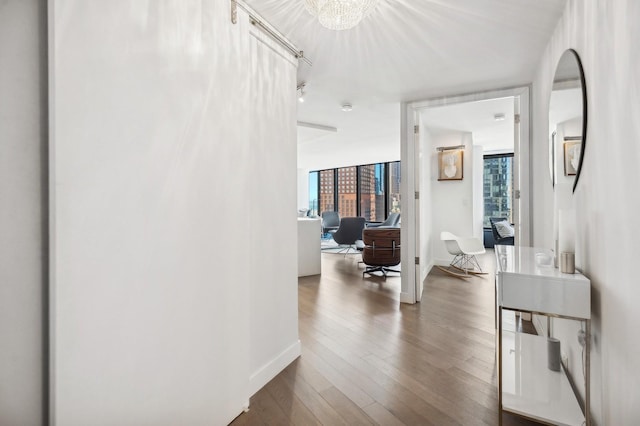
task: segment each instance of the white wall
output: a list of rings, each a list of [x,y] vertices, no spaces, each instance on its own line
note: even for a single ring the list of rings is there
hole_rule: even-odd
[[[44,421],[44,327],[46,299],[46,178],[46,56],[46,7],[42,0],[11,0],[0,2],[0,413],[0,425],[41,425]]]
[[[309,174],[310,170],[306,169],[302,169],[298,168],[297,171],[297,209],[304,208],[309,209]]]
[[[169,2],[52,0],[51,4],[52,102],[52,255],[53,418],[57,425],[225,424],[240,413],[251,392],[296,354],[297,337],[295,141],[295,67],[288,63],[271,72],[270,66],[278,63],[277,54],[251,37],[247,16],[240,11],[237,26],[229,21],[229,1]],[[283,220],[278,226],[278,251],[268,250],[269,260],[278,267],[288,262],[292,266],[260,274],[253,268],[264,263],[266,239],[271,238],[272,216],[264,213],[269,201]],[[259,194],[259,184],[268,188]]]
[[[572,201],[577,211],[577,265],[592,281],[593,348],[592,353],[592,410],[597,425],[635,425],[640,418],[640,389],[637,385],[640,381],[640,344],[634,327],[640,320],[640,312],[637,308],[640,292],[636,277],[637,243],[640,238],[640,229],[636,225],[640,199],[637,184],[640,180],[640,169],[636,166],[640,160],[640,120],[640,86],[638,82],[640,55],[636,40],[640,40],[640,3],[634,0],[568,0],[565,12],[541,60],[533,86],[533,102],[534,136],[532,145],[534,200],[534,246],[553,247],[553,228],[545,225],[553,215],[553,194],[548,176],[548,106],[555,66],[565,49],[574,48],[582,59],[587,86],[588,124],[582,174]]]
[[[431,182],[432,170],[432,155],[433,149],[431,131],[420,118],[419,146],[420,166],[416,168],[416,174],[418,175],[420,196],[419,203],[420,209],[419,226],[419,242],[420,272],[419,279],[423,284],[433,264],[433,248],[432,241],[434,237],[432,232],[433,222],[432,195],[432,186]]]
[[[482,241],[484,240],[484,228],[483,224],[484,218],[484,153],[482,145],[473,145],[472,150],[472,165],[471,169],[473,209],[472,216],[473,225],[472,236]]]
[[[444,131],[436,133],[432,131],[431,136],[432,145],[430,154],[431,162],[431,174],[430,178],[432,189],[431,206],[433,223],[432,228],[432,234],[433,256],[435,264],[449,264],[452,258],[446,249],[444,244],[440,239],[440,232],[445,231],[451,232],[459,236],[473,236],[474,226],[473,212],[474,208],[473,193],[474,188],[473,181],[473,159],[472,134],[468,132],[452,131]],[[435,148],[442,146],[455,146],[457,145],[465,145],[463,161],[463,179],[452,181],[438,181],[438,153]]]

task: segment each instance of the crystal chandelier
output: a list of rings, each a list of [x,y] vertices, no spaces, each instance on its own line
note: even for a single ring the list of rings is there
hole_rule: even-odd
[[[355,26],[373,9],[378,0],[303,0],[308,11],[313,15],[317,17],[321,25],[329,29],[336,30],[344,30],[349,29]]]

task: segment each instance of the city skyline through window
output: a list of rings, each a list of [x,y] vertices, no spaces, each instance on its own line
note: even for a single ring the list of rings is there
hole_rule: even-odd
[[[352,217],[357,216],[357,167],[355,166],[337,169],[338,205],[338,211],[341,217]]]
[[[509,222],[513,224],[513,154],[500,154],[498,155],[488,155],[484,157],[484,170],[483,189],[484,195],[484,212],[483,227],[490,227],[489,217],[506,217]]]
[[[388,163],[379,163],[315,171],[309,172],[309,205],[310,215],[321,215],[323,211],[338,211],[341,217],[363,216],[367,221],[377,222],[384,221],[390,212],[400,212],[400,161]]]

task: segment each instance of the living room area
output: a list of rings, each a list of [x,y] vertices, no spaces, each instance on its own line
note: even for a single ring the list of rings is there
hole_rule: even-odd
[[[412,229],[431,230],[423,241],[415,245],[420,247],[421,273],[434,265],[447,266],[452,260],[440,238],[440,232],[450,232],[463,238],[475,237],[487,248],[492,248],[495,243],[514,245],[514,222],[518,219],[515,189],[518,183],[514,171],[521,156],[514,156],[514,96],[497,95],[492,98],[471,100],[426,108],[420,112],[421,131],[420,138],[425,141],[414,161],[410,161],[406,178],[413,180],[410,173],[421,176],[421,211],[414,224],[408,224],[412,234],[419,235]],[[362,231],[371,226],[400,226],[406,218],[401,213],[405,205],[401,192],[403,165],[400,161],[386,161],[373,164],[361,164],[361,150],[346,141],[341,141],[341,149],[320,155],[309,147],[333,143],[334,133],[314,131],[310,138],[307,125],[298,125],[298,164],[307,168],[298,168],[298,217],[321,219],[315,228],[320,228],[322,253],[362,251]],[[456,147],[457,160],[458,176],[446,177],[442,159],[453,155],[442,156],[441,146]],[[334,235],[344,217],[361,219],[353,224],[355,228],[349,239],[336,241]],[[400,141],[375,144],[390,156],[399,150]],[[299,250],[302,256],[317,242],[299,241]],[[508,236],[502,239],[493,223],[502,221]],[[415,280],[424,281],[425,275]],[[336,168],[340,164],[353,164]]]

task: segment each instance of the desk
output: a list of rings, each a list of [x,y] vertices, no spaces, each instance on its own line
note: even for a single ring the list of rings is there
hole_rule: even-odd
[[[497,263],[496,276],[497,359],[498,365],[499,421],[502,425],[502,412],[506,411],[544,423],[563,425],[590,425],[590,365],[590,280],[580,274],[564,274],[552,266],[541,266],[536,263],[536,253],[552,254],[549,250],[524,247],[496,245],[495,250]],[[585,363],[586,367],[584,413],[568,379],[565,367],[558,372],[547,369],[547,337],[503,330],[502,317],[504,309],[585,322],[586,332]]]
[[[298,218],[298,277],[313,275],[317,275],[321,273],[321,219],[317,218]]]

